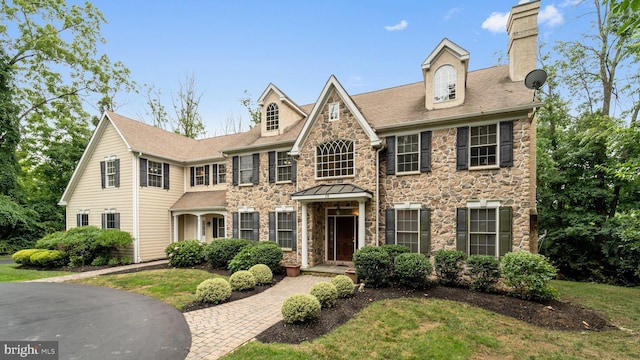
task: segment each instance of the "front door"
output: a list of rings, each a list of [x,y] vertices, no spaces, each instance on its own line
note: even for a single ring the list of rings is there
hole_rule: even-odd
[[[352,261],[355,243],[355,228],[356,216],[337,216],[335,219],[335,236],[336,256],[336,260],[341,261]]]

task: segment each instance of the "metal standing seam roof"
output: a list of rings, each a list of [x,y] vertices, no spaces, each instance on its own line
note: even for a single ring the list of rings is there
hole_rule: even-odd
[[[320,199],[329,198],[337,198],[351,195],[359,197],[363,196],[371,198],[372,192],[351,184],[335,184],[333,185],[319,185],[293,193],[292,195],[292,199],[296,200],[296,198],[309,198],[307,199],[316,198]]]

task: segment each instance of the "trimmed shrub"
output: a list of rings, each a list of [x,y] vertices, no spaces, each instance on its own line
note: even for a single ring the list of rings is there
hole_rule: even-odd
[[[124,256],[120,258],[120,265],[130,265],[132,262],[131,258],[127,256]]]
[[[46,268],[56,267],[63,266],[67,261],[67,255],[65,252],[58,250],[46,250],[34,253],[30,258],[30,263],[35,266]]]
[[[247,270],[253,266],[259,264],[263,264],[269,267],[273,273],[282,273],[282,267],[280,264],[283,258],[283,254],[279,245],[273,242],[265,241],[244,247],[229,263],[229,270],[233,273],[242,270]]]
[[[208,244],[204,249],[205,259],[213,268],[220,269],[228,269],[229,263],[244,247],[254,244],[254,242],[246,239],[225,238],[223,239],[217,239]]]
[[[427,276],[432,273],[432,268],[431,264],[424,254],[414,253],[402,253],[396,256],[394,266],[396,275],[401,285],[408,286],[406,287],[417,289],[425,287],[427,283]]]
[[[321,305],[319,301],[315,296],[308,294],[294,294],[286,299],[283,303],[281,310],[284,322],[291,324],[308,322],[319,317],[321,310]]]
[[[336,288],[338,297],[342,298],[349,297],[354,294],[354,284],[352,280],[348,276],[344,275],[337,275],[330,281]]]
[[[381,246],[382,249],[386,251],[389,255],[391,259],[392,264],[394,264],[395,260],[396,257],[401,254],[405,253],[409,253],[411,252],[410,248],[404,245],[394,244],[386,244]]]
[[[500,278],[500,262],[496,257],[488,255],[472,255],[466,260],[467,268],[466,273],[470,279],[470,287],[472,290],[483,291],[491,291]]]
[[[17,264],[28,266],[32,265],[30,261],[31,256],[39,252],[46,251],[45,249],[25,249],[15,252],[12,256],[12,260]]]
[[[273,276],[271,269],[267,266],[263,264],[258,264],[253,266],[248,270],[254,277],[257,285],[262,285],[271,283]]]
[[[458,285],[461,283],[464,266],[464,261],[466,256],[463,252],[455,250],[441,250],[434,252],[434,259],[435,271],[438,278],[438,282],[443,285]]]
[[[105,254],[95,257],[91,263],[92,266],[102,266],[106,265],[110,262],[111,258],[111,256],[109,255],[103,255]]]
[[[556,270],[543,255],[533,254],[526,252],[509,252],[501,260],[502,270],[506,285],[512,287],[515,295],[521,298],[528,299],[533,298],[543,300],[557,298],[557,291],[550,286],[550,282],[556,275]]]
[[[356,274],[358,278],[363,279],[367,286],[376,287],[386,286],[389,284],[389,280],[393,267],[389,254],[382,247],[366,246],[354,252],[353,259],[354,265],[356,269]]]
[[[114,251],[118,249],[130,246],[133,242],[133,238],[131,234],[127,232],[116,229],[103,229],[98,235],[91,247],[94,254],[94,256],[109,255]]]
[[[214,278],[205,280],[198,285],[196,291],[196,300],[201,302],[208,303],[219,304],[229,299],[232,293],[231,285],[225,279],[219,278]]]
[[[203,243],[197,240],[184,240],[169,245],[165,250],[165,252],[169,260],[169,265],[176,267],[186,267],[198,265],[204,261],[203,252]]]
[[[322,308],[329,308],[335,305],[338,294],[336,287],[330,282],[320,282],[313,285],[310,290],[310,294],[316,297],[320,303]]]
[[[252,273],[246,270],[241,270],[234,273],[230,276],[229,281],[232,290],[237,291],[243,291],[252,289],[256,285],[256,281]]]
[[[111,257],[108,261],[108,265],[111,266],[116,266],[120,265],[120,262],[118,258],[116,257]]]
[[[41,249],[55,250],[58,249],[58,244],[63,242],[66,232],[62,231],[59,231],[46,235],[37,241],[36,242],[35,247]]]

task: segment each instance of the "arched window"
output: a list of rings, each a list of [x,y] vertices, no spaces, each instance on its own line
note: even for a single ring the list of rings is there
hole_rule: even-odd
[[[444,65],[437,69],[434,75],[434,102],[441,102],[449,100],[452,100],[456,98],[456,82],[457,78],[456,71],[454,67],[450,65]]]
[[[331,140],[317,146],[316,151],[316,177],[320,178],[354,176],[354,146],[353,141],[341,139]]]
[[[266,130],[268,131],[277,130],[279,127],[279,109],[276,103],[270,103],[267,108],[266,113]]]

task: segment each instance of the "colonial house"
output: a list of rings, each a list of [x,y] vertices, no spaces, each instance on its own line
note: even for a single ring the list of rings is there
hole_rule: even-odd
[[[349,94],[335,76],[330,76],[315,103],[301,106],[274,84],[269,84],[257,102],[262,108],[260,125],[243,133],[198,140],[191,139],[109,112],[103,114],[59,204],[66,206],[67,228],[89,225],[130,231],[136,240],[128,252],[136,263],[165,257],[164,248],[172,242],[195,238],[207,243],[223,236],[276,242],[282,247],[286,261],[308,267],[323,263],[334,264],[350,263],[355,250],[366,245],[402,244],[427,255],[439,249],[458,249],[469,254],[501,255],[509,251],[538,249],[535,193],[536,161],[535,107],[539,105],[522,81],[536,65],[537,14],[540,5],[537,1],[514,6],[508,21],[508,65],[469,71],[470,53],[449,39],[442,40],[421,64],[422,81],[358,95]]]

